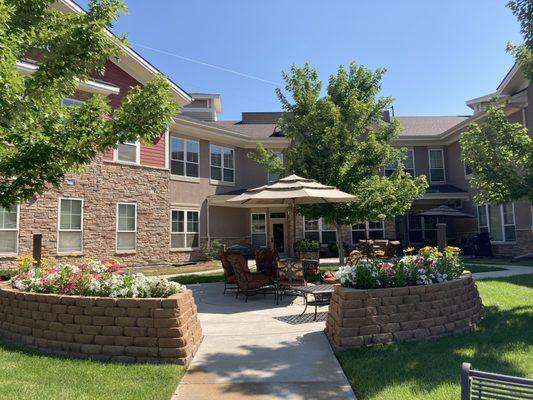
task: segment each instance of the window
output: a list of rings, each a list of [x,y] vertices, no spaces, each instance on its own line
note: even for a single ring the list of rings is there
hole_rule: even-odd
[[[266,247],[267,243],[266,215],[267,214],[261,213],[251,213],[251,229],[252,247],[255,248],[262,247]]]
[[[325,223],[322,218],[309,220],[304,218],[304,236],[306,239],[315,240],[321,243],[325,244],[336,243],[336,230],[334,226],[330,224]]]
[[[437,229],[436,225],[438,221],[438,217],[424,217],[420,216],[415,213],[410,213],[408,216],[408,225],[409,243],[426,243],[431,245],[436,244],[437,236]]]
[[[187,106],[185,107],[188,108],[210,108],[210,99],[197,99]]]
[[[414,177],[415,176],[414,159],[414,153],[413,149],[408,149],[406,154],[405,159],[403,159],[404,170],[409,173]],[[385,168],[384,173],[385,171],[385,176],[390,176],[397,169],[397,165],[393,164]]]
[[[18,240],[19,220],[18,216],[19,210],[19,206],[12,206],[8,208],[0,207],[0,254],[18,254]]]
[[[116,239],[116,251],[136,251],[137,217],[137,205],[134,203],[117,203],[117,216]]]
[[[210,148],[211,180],[219,182],[234,183],[234,150],[231,148],[222,147],[222,146],[211,145]]]
[[[430,176],[430,182],[439,183],[445,182],[444,154],[442,149],[430,149],[429,152]]]
[[[473,173],[471,165],[464,161],[464,169],[465,177],[471,177],[469,176]]]
[[[84,104],[84,101],[76,99],[68,98],[64,98],[61,103],[63,106],[74,107],[78,107]]]
[[[271,183],[276,181],[279,180],[280,176],[280,174],[278,173],[268,173],[268,183]],[[277,151],[273,151],[274,156],[277,158],[282,162],[283,162],[283,155],[281,152]]]
[[[174,175],[190,177],[199,177],[199,141],[181,139],[176,137],[171,137],[171,174]]]
[[[477,207],[478,213],[479,232],[489,232],[494,242],[516,242],[516,232],[514,212],[514,206],[511,202],[507,204],[493,206],[481,205]]]
[[[195,249],[199,247],[199,211],[189,210],[171,210],[171,249]]]
[[[352,244],[356,244],[360,240],[370,239],[374,240],[377,239],[384,239],[384,224],[382,220],[377,222],[367,222],[365,223],[352,225]]]
[[[59,206],[59,220],[57,248],[57,253],[80,253],[83,249],[83,200],[79,199],[61,198]]]
[[[117,161],[125,162],[130,163],[138,163],[139,147],[139,142],[127,141],[118,145],[116,152],[116,157]]]

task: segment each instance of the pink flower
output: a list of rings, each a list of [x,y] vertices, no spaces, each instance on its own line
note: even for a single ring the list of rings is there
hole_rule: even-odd
[[[47,278],[46,277],[42,277],[38,280],[41,281],[39,282],[43,284],[47,282]]]

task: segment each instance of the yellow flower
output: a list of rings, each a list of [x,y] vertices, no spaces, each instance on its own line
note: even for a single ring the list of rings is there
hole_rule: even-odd
[[[458,247],[451,246],[447,246],[444,250],[445,253],[448,253],[457,254],[461,252],[461,249]]]
[[[419,250],[419,254],[425,256],[430,254],[433,250],[434,249],[430,246],[425,246]]]
[[[404,252],[405,253],[411,253],[415,251],[415,248],[413,247],[409,247],[405,249]]]

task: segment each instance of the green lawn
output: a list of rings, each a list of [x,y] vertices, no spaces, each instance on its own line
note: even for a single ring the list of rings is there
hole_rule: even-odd
[[[483,258],[464,258],[463,261],[467,264],[478,264],[499,265],[522,266],[528,266],[533,267],[533,259],[523,259],[517,260],[509,258]]]
[[[41,355],[16,346],[8,345],[0,340],[0,400],[31,400],[35,399],[44,400],[95,400],[99,399],[128,400],[136,399],[143,400],[168,400],[172,395],[179,381],[185,372],[186,367],[169,364],[119,364],[96,362]]]
[[[434,342],[392,344],[378,347],[349,350],[338,353],[338,357],[359,400],[423,399],[441,400],[460,399],[460,368],[462,362],[470,362],[475,369],[532,378],[533,374],[533,275],[522,275],[513,277],[482,280],[477,283],[487,314],[476,332],[467,335],[443,338]]]

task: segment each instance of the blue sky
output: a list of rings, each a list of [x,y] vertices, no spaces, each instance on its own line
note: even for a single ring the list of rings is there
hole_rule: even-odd
[[[137,51],[187,91],[218,93],[222,95],[223,113],[219,119],[239,119],[242,111],[279,111],[279,103],[274,93],[275,82],[281,84],[280,71],[289,69],[292,64],[311,63],[325,81],[339,66],[353,60],[370,68],[386,67],[388,71],[383,82],[383,95],[393,96],[396,115],[447,115],[470,114],[464,101],[493,91],[513,63],[512,57],[505,52],[506,41],[520,42],[518,22],[505,6],[506,0],[402,0],[363,1],[347,0],[267,0],[205,0],[199,1],[147,0],[127,0],[128,13],[116,24],[115,33],[125,33]],[[253,79],[179,58],[184,57],[259,78]],[[147,47],[174,54],[178,57],[151,50]],[[85,7],[88,1],[82,0],[80,4]]]

